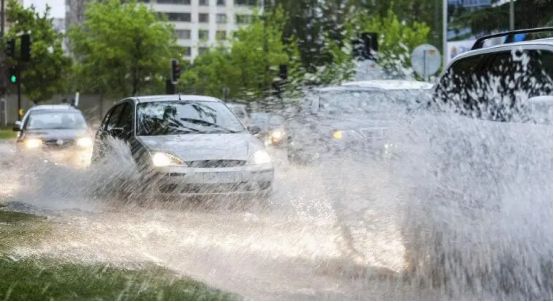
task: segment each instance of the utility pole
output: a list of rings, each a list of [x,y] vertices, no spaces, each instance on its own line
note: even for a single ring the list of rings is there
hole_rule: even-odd
[[[7,82],[5,78],[6,77],[5,72],[5,55],[4,51],[0,51],[0,71],[4,73],[0,75],[0,89],[0,102],[3,102],[5,105],[4,109],[7,113],[7,102],[4,98],[5,90],[7,87]],[[0,41],[4,41],[5,25],[5,0],[0,0]],[[6,119],[3,123],[7,123],[7,114]]]
[[[5,10],[4,8],[5,0],[0,0],[0,38],[2,38],[4,37],[5,27]]]
[[[443,0],[442,15],[443,24],[442,29],[442,37],[443,59],[443,70],[446,70],[447,64],[449,59],[448,57],[447,40],[448,18],[448,2],[447,0]]]
[[[509,23],[509,27],[510,31],[516,30],[515,29],[515,17],[514,4],[514,0],[510,0],[509,9],[509,19],[510,17]]]

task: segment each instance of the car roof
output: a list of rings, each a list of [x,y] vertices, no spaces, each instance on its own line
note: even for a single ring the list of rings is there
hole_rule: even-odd
[[[350,91],[354,90],[381,91],[408,90],[412,90],[431,89],[433,84],[426,82],[410,80],[372,80],[368,81],[360,81],[346,82],[338,86],[333,86],[316,89],[319,91],[325,92],[332,91]]]
[[[208,96],[194,95],[174,94],[176,95],[159,95],[145,96],[141,96],[131,97],[140,103],[145,102],[173,101],[190,101],[213,102],[223,102],[216,98]]]
[[[468,51],[464,52],[453,58],[449,65],[449,66],[458,60],[476,55],[483,54],[498,52],[507,50],[508,49],[512,49],[518,47],[532,48],[534,46],[548,46],[553,47],[553,38],[544,38],[538,39],[525,41],[508,43],[500,44]]]
[[[231,102],[226,102],[226,105],[230,106],[230,107],[245,108],[248,106],[246,104]]]
[[[40,110],[49,111],[69,111],[80,112],[80,110],[68,104],[57,104],[55,105],[37,105],[32,107],[27,111],[36,111]]]

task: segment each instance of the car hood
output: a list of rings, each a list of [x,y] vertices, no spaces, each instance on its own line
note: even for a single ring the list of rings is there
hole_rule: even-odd
[[[39,138],[43,140],[55,140],[59,139],[64,140],[72,140],[81,137],[88,136],[89,132],[85,129],[38,129],[36,130],[27,130],[23,133],[25,137],[34,137]]]
[[[150,151],[158,151],[171,153],[186,161],[207,160],[248,160],[250,154],[256,151],[264,148],[260,141],[249,133],[204,134],[167,135],[157,136],[142,136],[138,137],[139,141]]]
[[[334,116],[308,116],[302,119],[296,119],[289,122],[288,126],[291,130],[293,132],[300,135],[305,134],[312,136],[318,133],[325,136],[329,135],[330,132],[336,130],[360,132],[375,131],[382,131],[390,127],[394,122],[394,118],[375,114],[377,115],[344,115],[336,117]]]

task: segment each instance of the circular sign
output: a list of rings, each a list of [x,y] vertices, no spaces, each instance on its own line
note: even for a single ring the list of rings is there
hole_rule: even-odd
[[[441,55],[438,49],[432,45],[426,44],[422,44],[414,49],[412,53],[411,60],[413,70],[421,77],[426,78],[431,75],[435,74],[439,69],[441,65]]]

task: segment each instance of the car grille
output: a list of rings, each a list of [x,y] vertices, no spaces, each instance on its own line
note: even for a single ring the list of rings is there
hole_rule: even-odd
[[[235,184],[185,184],[181,185],[175,184],[164,184],[159,187],[160,192],[165,193],[195,194],[206,194],[223,193],[244,192],[256,190],[256,186],[250,184],[244,183],[239,183]]]
[[[247,162],[243,160],[199,160],[197,161],[189,161],[185,163],[190,167],[195,168],[218,168],[233,167],[244,166]]]
[[[374,142],[382,140],[385,138],[385,131],[387,131],[383,128],[372,128],[368,129],[360,129],[360,132],[367,142]]]
[[[54,149],[60,149],[67,148],[74,145],[74,140],[72,139],[51,139],[47,140],[44,140],[43,143],[47,148]]]

